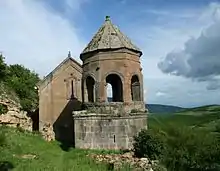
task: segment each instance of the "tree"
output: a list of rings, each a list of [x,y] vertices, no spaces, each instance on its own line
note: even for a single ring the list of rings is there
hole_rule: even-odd
[[[28,112],[34,110],[38,105],[38,95],[36,90],[35,89],[36,84],[40,81],[38,74],[34,73],[36,72],[31,71],[23,66],[18,64],[14,64],[16,65],[10,65],[8,68],[9,71],[6,83],[11,89],[13,89],[20,99],[20,102],[23,110],[28,111]]]

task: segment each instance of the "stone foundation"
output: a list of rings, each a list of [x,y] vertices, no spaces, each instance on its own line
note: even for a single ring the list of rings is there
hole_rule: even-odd
[[[147,113],[137,113],[124,116],[115,116],[108,114],[86,113],[87,111],[77,111],[73,112],[74,124],[75,148],[96,149],[131,149],[133,142],[133,136],[137,134],[141,129],[146,129],[147,123]]]

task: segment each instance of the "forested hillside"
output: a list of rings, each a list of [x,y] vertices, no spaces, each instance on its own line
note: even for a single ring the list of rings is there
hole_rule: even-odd
[[[173,113],[178,112],[185,109],[185,108],[180,107],[176,106],[167,105],[157,104],[146,104],[145,106],[149,111],[151,113],[158,113],[156,114],[161,113],[162,115],[162,113],[166,114],[164,113]]]

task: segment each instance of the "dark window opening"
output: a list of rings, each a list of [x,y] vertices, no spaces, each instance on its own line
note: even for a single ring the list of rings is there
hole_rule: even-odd
[[[137,75],[133,75],[135,76],[132,76],[131,81],[131,91],[132,101],[141,101],[141,89],[139,79]]]
[[[86,85],[88,97],[88,102],[94,102],[94,95],[95,81],[91,76],[88,76],[86,79]]]
[[[73,80],[71,80],[71,99],[75,98],[74,97],[74,89]]]

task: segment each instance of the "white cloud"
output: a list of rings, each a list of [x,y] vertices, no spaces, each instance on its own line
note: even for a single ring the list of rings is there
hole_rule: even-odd
[[[172,79],[163,79],[151,78],[147,79],[148,83],[147,103],[156,103],[163,104],[176,105],[186,107],[190,107],[203,105],[208,104],[215,104],[219,103],[219,101],[220,91],[208,91],[206,88],[207,84],[203,82],[202,83],[194,82],[184,79],[178,77],[176,78],[172,77]],[[164,96],[156,96],[158,92],[161,92],[167,94]]]
[[[156,93],[156,95],[157,97],[166,96],[166,93],[162,92],[161,93],[160,91]]]
[[[131,26],[131,31],[127,33],[138,43],[144,54],[141,59],[143,68],[144,78],[144,85],[148,90],[145,99],[147,99],[147,103],[155,103],[170,104],[184,106],[193,106],[214,103],[220,103],[219,99],[216,94],[220,94],[216,91],[207,91],[206,89],[207,83],[197,83],[192,80],[181,78],[167,74],[162,73],[160,69],[157,66],[159,61],[170,52],[176,52],[180,51],[184,48],[184,44],[190,37],[199,37],[201,32],[215,22],[219,17],[219,3],[212,3],[209,5],[194,9],[188,9],[184,8],[178,9],[165,9],[160,11],[156,10],[149,10],[147,11],[159,16],[159,20],[153,24],[149,22],[144,24],[136,25],[134,30]],[[179,60],[178,70],[173,70],[173,72],[180,72],[180,69],[184,69],[188,67],[186,61],[180,58],[172,58],[171,55],[172,63]],[[158,98],[158,92],[164,92],[168,94],[162,98]],[[212,82],[217,86],[220,84],[217,82]],[[209,89],[213,89],[213,85],[209,85]]]
[[[220,49],[219,51],[220,37],[219,33],[220,27],[220,16],[219,18],[220,5],[215,4],[215,9],[213,4],[211,4],[210,7],[212,9],[212,13],[208,10],[213,21],[210,26],[206,28],[200,33],[199,37],[195,38],[194,37],[187,40],[184,44],[184,48],[178,52],[170,52],[167,54],[165,59],[158,63],[158,67],[165,73],[169,73],[174,75],[183,77],[190,78],[197,81],[207,81],[211,84],[207,88],[211,90],[219,88],[220,80],[215,78],[220,75]]]
[[[69,50],[71,50],[72,55],[78,59],[78,57],[84,45],[84,41],[78,34],[78,30],[74,26],[70,24],[68,20],[51,11],[49,11],[45,5],[39,1],[13,0],[0,0],[0,21],[1,25],[0,32],[0,49],[6,57],[6,62],[11,64],[15,63],[19,63],[24,65],[29,68],[34,70],[42,76],[47,74],[49,72],[67,56]],[[77,2],[76,0],[73,1]]]

